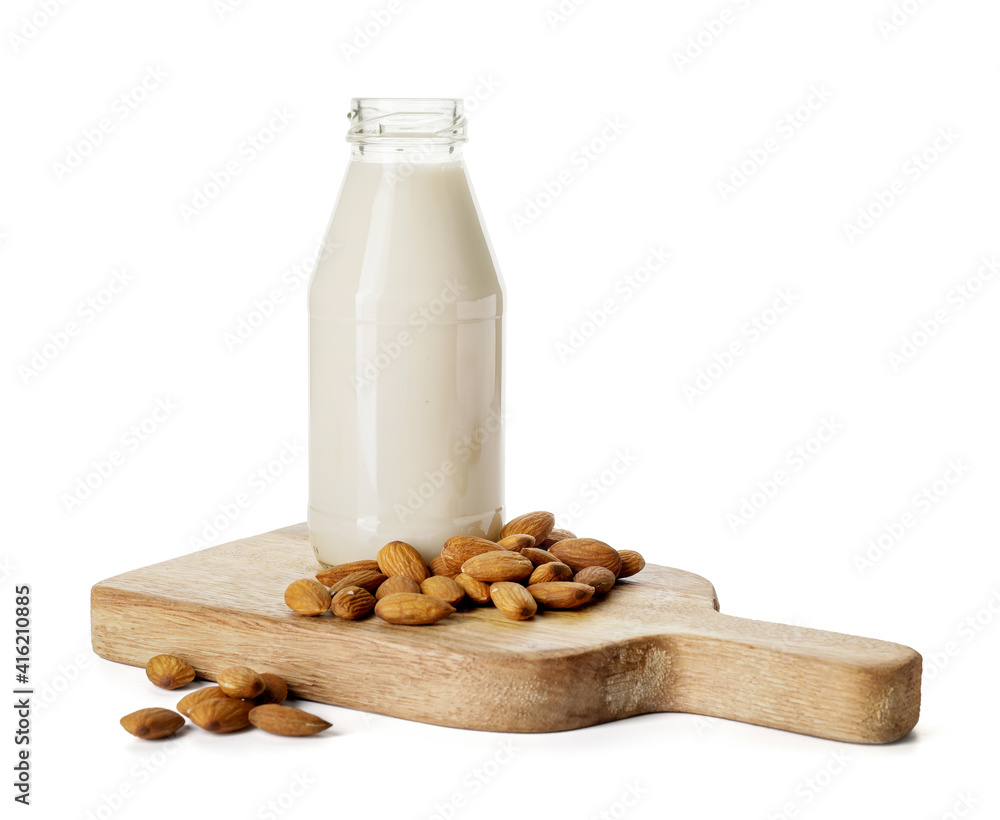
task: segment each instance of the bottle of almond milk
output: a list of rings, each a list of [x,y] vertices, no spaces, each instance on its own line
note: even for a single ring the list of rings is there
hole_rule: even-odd
[[[463,161],[466,123],[460,99],[373,99],[353,99],[348,137],[352,155],[309,291],[310,329],[309,538],[319,561],[326,565],[373,557],[381,546],[395,539],[413,544],[428,560],[440,552],[444,540],[459,533],[498,538],[502,523],[504,491],[502,324],[504,289]]]

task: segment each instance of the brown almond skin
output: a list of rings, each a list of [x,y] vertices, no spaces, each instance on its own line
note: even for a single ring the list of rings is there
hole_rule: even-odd
[[[250,711],[254,708],[258,708],[252,701],[242,700],[229,697],[208,699],[194,706],[189,713],[190,720],[203,729],[215,733],[226,733],[240,730],[251,725],[248,716]]]
[[[258,728],[273,734],[285,736],[308,736],[316,734],[330,728],[332,724],[317,716],[296,708],[274,704],[257,706],[250,710],[248,717],[250,723]]]
[[[376,598],[367,590],[358,586],[350,586],[342,589],[333,596],[331,604],[331,611],[334,615],[347,620],[356,620],[370,613],[376,605]]]
[[[284,679],[277,675],[272,673],[260,673],[261,678],[265,684],[265,688],[263,692],[253,700],[256,705],[280,704],[284,702],[288,694],[288,688]]]
[[[428,567],[432,575],[437,575],[449,577],[453,577],[457,574],[457,570],[452,569],[441,553],[429,562]]]
[[[521,550],[521,554],[526,557],[536,566],[550,562],[559,562],[558,558],[550,553],[546,550],[537,548],[525,548]]]
[[[578,537],[573,533],[567,529],[554,528],[549,534],[547,538],[539,546],[548,549],[553,544],[561,540],[572,539]]]
[[[529,577],[528,583],[532,584],[559,581],[568,581],[573,580],[573,571],[569,566],[557,561],[539,565],[533,571]]]
[[[284,599],[287,606],[299,615],[308,616],[314,616],[323,614],[329,609],[330,591],[318,581],[313,579],[301,579],[292,582],[285,590]]]
[[[549,582],[530,585],[526,589],[537,602],[550,609],[567,609],[576,607],[587,603],[594,594],[594,588],[586,584],[571,582]]]
[[[385,597],[376,603],[375,612],[378,617],[392,624],[415,625],[431,624],[443,619],[455,612],[455,608],[446,602],[428,595],[409,593],[397,593]]]
[[[339,564],[323,570],[315,575],[316,579],[325,586],[329,587],[348,575],[355,572],[368,570],[369,571],[380,572],[378,564],[375,560],[365,559],[361,560]]]
[[[620,572],[618,574],[618,578],[624,578],[633,576],[642,570],[645,566],[645,560],[641,554],[633,550],[620,550],[619,554],[622,564]]]
[[[498,550],[498,545],[494,542],[475,536],[455,536],[450,538],[445,542],[441,555],[446,564],[456,573],[460,572],[463,564],[470,558],[480,554]]]
[[[183,717],[175,712],[164,708],[155,707],[151,708],[140,709],[121,718],[120,723],[126,731],[138,738],[151,740],[166,737],[175,733],[184,725],[185,721]]]
[[[466,561],[462,566],[462,572],[486,583],[491,583],[499,581],[514,581],[529,577],[533,569],[533,565],[530,560],[520,554],[505,550],[495,551],[474,556]]]
[[[531,548],[535,547],[535,540],[533,536],[526,534],[514,534],[501,539],[496,542],[499,547],[517,552],[527,548]]]
[[[543,543],[554,527],[555,518],[552,513],[545,511],[537,511],[514,518],[505,525],[501,532],[501,539],[516,534],[526,534],[534,537],[537,545]]]
[[[533,617],[537,610],[537,604],[535,600],[525,587],[518,583],[512,582],[495,582],[490,587],[490,594],[492,602],[506,617],[515,620],[523,620]]]
[[[195,670],[185,661],[173,655],[163,654],[152,657],[146,664],[146,674],[149,680],[157,686],[166,689],[175,689],[187,685],[195,678]]]
[[[351,574],[341,579],[331,586],[329,591],[332,597],[343,589],[354,586],[362,588],[369,592],[374,592],[388,577],[379,571],[363,570]]]
[[[377,562],[380,570],[385,576],[390,577],[394,575],[407,575],[419,583],[430,575],[429,570],[420,553],[410,544],[400,541],[394,541],[382,546],[377,555]]]
[[[228,668],[217,675],[217,684],[230,698],[245,699],[254,698],[262,694],[266,686],[262,678],[252,669],[237,666]]]
[[[588,566],[604,566],[617,576],[621,568],[621,558],[617,551],[609,545],[596,539],[585,538],[565,539],[552,545],[549,552],[577,572]]]
[[[491,600],[489,585],[466,574],[460,572],[454,579],[464,590],[469,600],[477,604],[488,604]]]
[[[615,575],[608,568],[601,566],[586,567],[575,574],[572,579],[574,582],[587,584],[595,588],[595,594],[604,594],[611,590],[615,583],[616,579]]]
[[[183,715],[188,716],[191,709],[199,703],[212,698],[222,698],[229,697],[217,686],[209,686],[194,691],[187,695],[179,701],[176,708]]]
[[[375,595],[376,599],[380,600],[387,595],[400,592],[421,593],[421,585],[413,579],[408,576],[402,575],[387,578],[377,589]]]
[[[420,590],[423,594],[438,598],[455,607],[465,598],[465,590],[454,579],[443,576],[433,576],[420,583]]]

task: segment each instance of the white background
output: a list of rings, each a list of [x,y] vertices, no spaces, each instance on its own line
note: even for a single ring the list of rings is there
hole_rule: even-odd
[[[591,0],[580,5],[515,1],[490,5],[450,0],[382,2],[65,2],[7,0],[0,15],[0,270],[3,276],[3,618],[12,619],[14,584],[33,586],[35,715],[33,812],[46,817],[174,817],[318,816],[441,817],[454,792],[466,801],[454,817],[776,817],[790,806],[799,818],[944,817],[965,799],[979,818],[996,816],[996,689],[1000,563],[996,550],[998,281],[981,262],[998,256],[998,6],[985,1],[908,3],[889,30],[892,3],[692,2],[677,4]],[[570,515],[572,529],[712,579],[726,613],[896,640],[925,655],[922,721],[905,742],[864,748],[691,715],[650,715],[561,735],[507,736],[437,728],[320,705],[335,729],[310,741],[184,732],[174,752],[127,737],[117,718],[143,705],[174,705],[175,695],[151,688],[140,670],[99,660],[89,651],[89,587],[104,577],[192,551],[207,522],[289,443],[306,445],[306,318],[301,265],[322,237],[349,153],[343,139],[351,96],[470,96],[468,164],[508,289],[507,498],[511,514],[539,508]],[[205,544],[223,543],[304,519],[307,459],[299,457]],[[285,300],[244,343],[227,346],[225,338],[276,288]],[[194,218],[180,209],[234,158],[241,172]],[[122,461],[83,503],[68,503],[80,481],[118,449]],[[161,400],[176,409],[134,448],[128,434]],[[352,55],[343,48],[376,12],[391,21]],[[246,146],[280,109],[290,122],[259,152]],[[636,289],[635,271],[654,246],[672,257]],[[909,513],[911,527],[858,562],[885,527]],[[789,478],[770,499],[749,497],[780,468]],[[8,779],[14,752],[9,709],[1,752]],[[809,439],[831,417],[840,431],[821,447]],[[727,369],[709,366],[735,341],[744,345]],[[765,312],[783,288],[794,304],[779,317]],[[726,194],[720,187],[745,160],[750,175]],[[131,281],[116,295],[102,290],[122,268]],[[636,459],[627,470],[607,473],[620,449]],[[624,127],[611,143],[598,144],[610,119]],[[619,801],[631,786],[643,796],[623,814]],[[769,325],[758,340],[743,328],[756,317]],[[579,149],[596,139],[601,153],[585,163]],[[936,331],[921,336],[921,324],[942,309]],[[799,445],[813,448],[806,463],[788,457]],[[546,199],[563,170],[573,183]],[[702,396],[684,392],[706,370]],[[51,346],[70,321],[78,335]],[[859,212],[873,218],[858,236]]]

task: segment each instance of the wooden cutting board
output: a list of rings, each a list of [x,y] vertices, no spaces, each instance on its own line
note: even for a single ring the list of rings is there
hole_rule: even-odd
[[[141,667],[159,652],[177,654],[191,663],[200,677],[211,679],[233,664],[282,674],[297,697],[439,725],[492,731],[542,732],[572,729],[650,712],[677,711],[714,716],[844,741],[882,744],[905,736],[918,721],[922,656],[906,646],[871,639],[720,615],[714,588],[707,579],[682,570],[652,565],[577,611],[542,611],[529,621],[510,621],[493,607],[468,608],[436,624],[416,627],[387,624],[374,616],[351,623],[328,615],[312,618],[295,615],[283,604],[283,591],[291,581],[319,571],[303,524],[214,547],[107,579],[92,588],[92,635],[94,651],[104,658]]]

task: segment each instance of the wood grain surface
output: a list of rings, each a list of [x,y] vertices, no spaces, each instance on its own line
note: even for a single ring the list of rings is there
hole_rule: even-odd
[[[510,621],[493,607],[468,608],[436,624],[416,627],[387,624],[373,616],[358,621],[294,615],[283,603],[284,588],[294,579],[313,576],[318,568],[302,524],[193,553],[107,579],[92,588],[92,639],[95,652],[105,658],[141,667],[159,653],[176,653],[194,666],[200,677],[212,680],[225,668],[238,664],[282,674],[297,697],[444,726],[507,732],[541,732],[567,730],[655,711],[692,712],[845,741],[881,744],[905,736],[918,721],[922,657],[915,651],[899,644],[835,633],[737,618],[719,613],[714,588],[708,580],[682,570],[652,565],[579,610],[541,612],[529,621]]]

